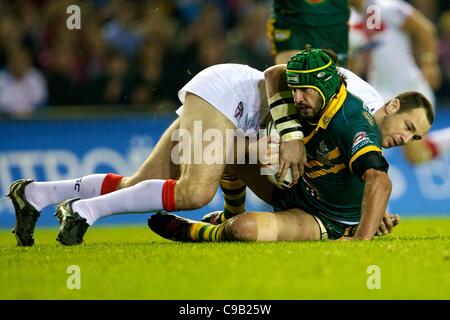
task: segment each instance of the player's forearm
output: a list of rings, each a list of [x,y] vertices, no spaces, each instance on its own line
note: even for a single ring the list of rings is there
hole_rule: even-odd
[[[437,32],[435,26],[424,16],[420,12],[416,11],[406,20],[405,27],[406,31],[408,31],[414,39],[414,45],[418,55],[418,61],[419,65],[430,63],[437,63],[438,51],[438,41]]]
[[[419,63],[421,67],[430,63],[434,64],[438,64],[438,48],[437,39],[434,29],[420,35],[417,39],[418,55]]]
[[[267,96],[269,98],[275,94],[284,91],[291,91],[287,85],[286,76],[286,64],[280,64],[271,67],[265,70],[264,74],[266,86]]]
[[[392,185],[387,173],[373,169],[368,169],[363,176],[363,178],[365,183],[364,192],[362,203],[361,218],[359,225],[353,237],[353,238],[365,240],[371,240],[374,236],[380,224],[380,222],[386,210],[387,205],[392,189]]]
[[[303,135],[297,110],[294,103],[291,91],[287,84],[286,77],[286,65],[281,64],[269,68],[264,72],[267,95],[271,116],[275,123],[275,126],[280,135],[282,141],[299,140],[303,139]]]

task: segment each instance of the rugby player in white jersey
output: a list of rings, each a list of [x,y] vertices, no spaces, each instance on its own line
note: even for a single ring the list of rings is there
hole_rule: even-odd
[[[402,0],[352,0],[353,6],[350,19],[349,51],[349,68],[353,70],[358,74],[366,74],[368,81],[379,93],[386,102],[399,92],[408,91],[417,91],[425,95],[430,102],[435,106],[435,99],[433,91],[439,88],[441,81],[440,69],[438,64],[437,41],[437,33],[433,23],[411,5]],[[426,138],[420,141],[414,142],[403,148],[406,159],[415,164],[430,160],[450,150],[450,128],[431,132]]]

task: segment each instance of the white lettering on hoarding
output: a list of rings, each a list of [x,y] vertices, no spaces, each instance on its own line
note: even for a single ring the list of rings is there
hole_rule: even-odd
[[[71,150],[67,149],[29,150],[25,151],[19,150],[0,152],[0,196],[6,195],[9,191],[9,186],[18,176],[36,180],[56,180],[69,179],[94,173],[98,173],[99,167],[105,166],[118,173],[125,175],[130,175],[138,168],[148,156],[152,149],[151,138],[149,142],[148,137],[134,136],[130,141],[130,148],[125,156],[113,148],[103,147],[92,148],[82,156]],[[0,212],[7,210],[9,212],[11,208],[9,201],[0,201]]]

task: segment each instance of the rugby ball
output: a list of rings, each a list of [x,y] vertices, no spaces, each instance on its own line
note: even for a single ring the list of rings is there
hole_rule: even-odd
[[[269,175],[267,176],[268,180],[278,188],[283,189],[288,189],[292,187],[293,185],[292,178],[291,169],[289,168],[286,175],[285,174],[285,179],[282,181],[280,181],[278,173],[277,173],[273,175]]]
[[[270,174],[267,175],[268,180],[278,188],[283,189],[287,189],[293,186],[293,182],[291,170],[289,167],[283,181],[280,181],[278,173],[276,172],[278,169],[278,159],[277,159],[277,164]],[[265,132],[266,136],[270,136],[272,137],[271,141],[276,141],[279,148],[279,141],[281,140],[278,132],[275,127],[273,120],[268,123]]]

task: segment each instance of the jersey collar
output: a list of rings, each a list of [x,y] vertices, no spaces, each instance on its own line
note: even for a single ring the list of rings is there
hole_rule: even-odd
[[[305,144],[308,143],[311,138],[317,133],[320,128],[326,129],[328,125],[331,121],[335,114],[339,111],[343,104],[347,96],[347,91],[345,85],[341,84],[339,91],[331,100],[324,113],[321,117],[315,129],[306,137],[302,140]]]

